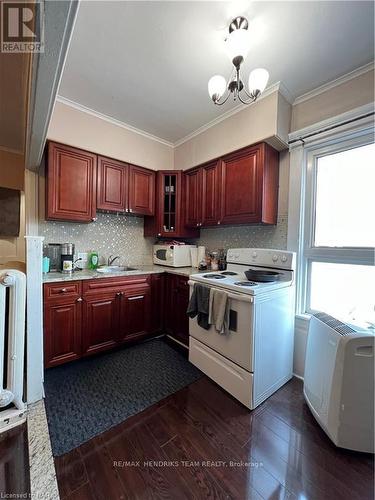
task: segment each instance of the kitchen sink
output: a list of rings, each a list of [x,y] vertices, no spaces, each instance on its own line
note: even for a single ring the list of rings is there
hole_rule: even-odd
[[[135,271],[138,269],[126,266],[102,266],[98,268],[97,267],[97,272],[102,273],[108,273],[106,274],[114,273],[130,271]]]

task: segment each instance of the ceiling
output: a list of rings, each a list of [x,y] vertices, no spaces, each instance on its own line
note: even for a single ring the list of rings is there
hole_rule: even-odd
[[[207,93],[207,81],[213,74],[223,74],[227,79],[231,69],[231,64],[225,52],[224,38],[229,21],[236,15],[245,14],[249,21],[249,28],[252,34],[252,46],[244,65],[245,75],[258,66],[267,68],[270,74],[269,86],[281,80],[294,98],[372,61],[374,57],[374,2],[343,1],[253,2],[241,0],[233,2],[169,1],[141,2],[121,1],[82,1],[80,7],[59,91],[59,95],[168,141],[175,142],[229,110],[235,105],[231,101],[222,107],[214,106]]]

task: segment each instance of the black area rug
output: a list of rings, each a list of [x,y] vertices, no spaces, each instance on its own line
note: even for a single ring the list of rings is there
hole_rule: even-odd
[[[45,401],[53,454],[57,456],[64,454],[99,434],[200,378],[203,374],[178,352],[160,339],[153,340],[111,353],[50,369],[45,372]]]

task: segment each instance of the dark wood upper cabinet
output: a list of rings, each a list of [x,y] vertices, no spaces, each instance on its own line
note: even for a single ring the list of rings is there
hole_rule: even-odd
[[[170,170],[172,171],[158,171],[156,175],[156,205],[154,217],[145,217],[144,226],[144,235],[148,237],[194,238],[199,236],[199,230],[187,227],[185,223],[185,202],[184,198],[186,191],[184,188],[184,180],[182,171]]]
[[[46,189],[47,200],[46,207],[46,219],[85,222],[95,221],[96,209],[117,212],[129,212],[138,215],[145,215],[152,216],[155,212],[155,172],[151,170],[101,156],[83,150],[49,141],[48,148],[47,178]]]
[[[220,167],[219,162],[215,161],[207,164],[201,167],[202,185],[202,205],[201,224],[204,226],[211,226],[220,223],[219,215],[219,211]]]
[[[193,169],[184,172],[185,186],[185,223],[187,227],[205,227],[222,224],[230,225],[239,224],[277,224],[278,176],[278,152],[264,142],[257,145],[245,148]]]
[[[153,215],[155,202],[155,172],[151,170],[103,157],[99,157],[98,162],[97,205],[97,209],[118,212],[128,212],[140,215]]]
[[[132,165],[129,165],[129,178],[128,205],[129,211],[141,215],[153,215],[155,210],[155,172],[150,170]]]
[[[82,222],[90,222],[95,219],[96,211],[96,191],[97,159],[96,155],[79,149],[49,141],[48,148],[47,177],[46,186],[47,190],[46,219],[55,220],[64,220]]]
[[[99,156],[98,161],[97,192],[97,208],[103,210],[122,212],[126,210],[128,203],[127,189],[128,183],[128,170],[127,165],[122,162]]]
[[[267,144],[261,144],[246,148],[221,158],[220,221],[224,224],[236,224],[253,223],[276,224],[277,220],[278,185],[278,152]]]
[[[202,210],[202,181],[201,169],[196,169],[188,172],[184,175],[185,185],[185,223],[187,227],[200,227],[202,216],[201,218]]]

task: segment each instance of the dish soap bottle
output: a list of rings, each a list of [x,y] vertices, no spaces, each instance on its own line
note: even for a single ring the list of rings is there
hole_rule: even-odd
[[[94,251],[93,250],[90,254],[89,261],[89,269],[93,270],[97,269],[99,261],[99,259],[98,252]]]

